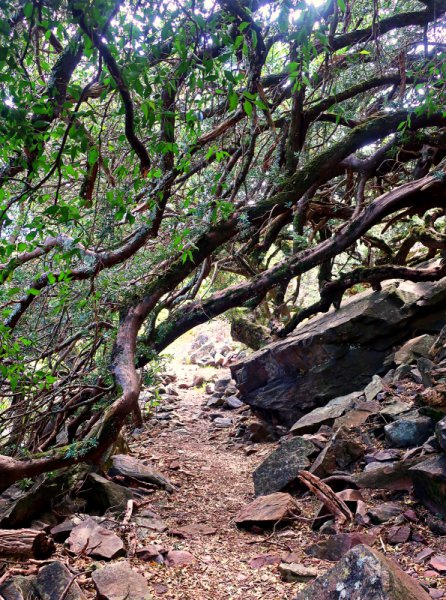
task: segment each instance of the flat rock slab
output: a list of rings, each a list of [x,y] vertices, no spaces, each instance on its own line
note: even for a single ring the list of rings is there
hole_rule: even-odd
[[[290,494],[278,492],[267,496],[261,496],[245,507],[239,512],[235,519],[235,523],[241,528],[249,528],[253,525],[266,527],[270,527],[279,522],[287,520],[293,516],[293,513],[296,509],[296,502]]]
[[[297,437],[292,439],[282,442],[277,449],[262,462],[253,473],[254,487],[256,496],[263,496],[284,490],[288,485],[297,480],[297,476],[299,471],[307,468],[310,464],[308,457],[318,451],[312,442],[301,437]]]
[[[429,594],[409,575],[400,569],[398,565],[377,551],[364,545],[359,545],[350,550],[332,569],[308,586],[305,590],[298,594],[295,600],[430,600]]]
[[[63,563],[56,561],[41,567],[34,583],[34,586],[38,593],[38,597],[42,600],[59,600],[63,596],[65,600],[82,600],[86,599],[75,580],[72,582],[65,596],[62,595],[73,578],[72,574]]]
[[[153,516],[149,514],[146,516],[137,516],[133,518],[133,522],[135,523],[137,536],[140,541],[144,540],[148,537],[154,532],[161,533],[167,531],[168,527],[166,523],[159,517],[153,512]],[[148,513],[152,511],[147,511]]]
[[[190,538],[200,536],[206,536],[213,535],[217,532],[216,528],[200,523],[183,526],[173,529],[171,529],[169,533],[177,537],[184,538]]]
[[[417,456],[393,462],[383,463],[374,462],[367,465],[365,469],[361,472],[354,474],[352,478],[355,484],[360,488],[381,489],[385,489],[393,491],[400,490],[411,490],[412,486],[412,477],[410,474],[410,469],[422,461],[418,455]]]
[[[417,319],[423,311],[424,327],[437,322],[444,322],[444,301],[446,278],[440,282],[417,284],[406,282],[384,284],[382,291],[367,291],[343,302],[339,310],[331,310],[300,325],[293,334],[269,344],[238,363],[231,366],[232,374],[242,395],[241,399],[272,419],[276,419],[283,424],[291,426],[301,417],[318,406],[324,406],[327,401],[365,387],[380,369],[396,344],[406,341],[417,328]]]
[[[113,532],[99,525],[92,519],[88,519],[75,527],[72,531],[66,543],[67,547],[75,554],[83,553],[88,556],[109,559],[109,560],[125,554],[124,545],[121,539]]]
[[[175,489],[171,482],[163,475],[152,468],[146,465],[141,461],[128,455],[114,455],[112,458],[112,466],[109,471],[110,475],[114,476],[118,475],[135,479],[143,482],[150,483],[171,492]]]
[[[369,509],[368,514],[374,524],[378,524],[385,523],[390,520],[400,515],[403,511],[403,507],[399,504],[391,502],[387,502],[375,507]]]
[[[312,567],[308,567],[299,563],[280,563],[279,569],[282,579],[287,582],[307,582],[308,580],[316,578],[318,575],[318,570]]]
[[[190,552],[181,550],[170,550],[165,557],[165,561],[167,566],[176,567],[182,567],[194,563],[196,560],[194,556]]]
[[[440,554],[438,555],[433,556],[429,562],[429,566],[430,566],[441,573],[446,573],[446,555],[442,555]]]
[[[150,600],[151,596],[148,585],[144,577],[139,573],[131,568],[126,561],[113,563],[93,572],[92,577],[97,593],[98,600]]]
[[[354,547],[361,544],[365,544],[369,546],[373,545],[377,538],[371,534],[351,532],[353,533],[342,533],[333,535],[324,540],[311,545],[304,550],[306,554],[320,559],[334,562],[339,560],[349,551]]]
[[[389,529],[387,536],[387,542],[392,545],[402,544],[408,542],[411,536],[411,527],[408,525],[403,525],[401,526],[395,526]]]
[[[354,392],[345,396],[338,397],[330,401],[324,406],[313,410],[302,417],[291,427],[290,432],[296,435],[315,432],[321,425],[330,423],[350,410],[354,408],[354,403],[362,394],[362,392]]]
[[[414,492],[416,497],[426,506],[435,513],[446,516],[446,455],[437,455],[417,464],[409,470],[414,486]]]

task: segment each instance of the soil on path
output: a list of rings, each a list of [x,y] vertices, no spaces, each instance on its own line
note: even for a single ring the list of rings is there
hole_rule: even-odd
[[[244,444],[233,439],[234,429],[219,430],[214,427],[208,415],[202,408],[207,398],[203,390],[191,387],[195,375],[203,375],[207,381],[230,373],[223,369],[201,368],[184,364],[182,358],[189,348],[183,341],[183,345],[169,349],[176,357],[169,367],[169,372],[175,372],[177,379],[175,387],[179,394],[172,420],[166,428],[154,429],[147,438],[144,434],[131,444],[132,455],[144,460],[148,460],[171,479],[178,488],[171,496],[159,491],[154,495],[150,507],[159,514],[171,530],[191,524],[204,524],[217,530],[213,535],[199,535],[186,539],[180,539],[168,533],[154,535],[148,543],[157,543],[179,550],[186,550],[194,555],[197,561],[184,567],[166,567],[152,564],[142,570],[150,583],[155,597],[170,599],[199,600],[256,600],[285,600],[294,598],[302,584],[286,583],[281,580],[277,562],[291,551],[299,553],[304,563],[310,566],[321,563],[304,555],[301,547],[311,541],[314,535],[306,525],[296,525],[268,539],[270,532],[254,534],[238,530],[232,520],[242,506],[253,499],[252,472],[260,461],[273,450],[271,444],[256,444],[256,453],[247,457]],[[255,568],[251,560],[271,554],[276,564]],[[227,416],[235,416],[234,411],[222,411]],[[180,384],[188,385],[188,389],[181,389]]]

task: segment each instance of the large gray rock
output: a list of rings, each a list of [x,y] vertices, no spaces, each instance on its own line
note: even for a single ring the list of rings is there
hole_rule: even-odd
[[[347,411],[352,410],[355,406],[355,401],[362,396],[362,392],[353,392],[350,394],[332,399],[325,406],[317,408],[303,416],[292,426],[290,432],[296,435],[298,434],[311,433],[318,430],[321,425],[325,424],[332,425],[335,419],[344,415]]]
[[[435,426],[435,422],[430,417],[422,415],[417,414],[404,417],[385,426],[384,430],[387,441],[391,447],[402,448],[408,448],[422,445],[434,432]]]
[[[39,572],[35,581],[34,586],[38,593],[38,597],[42,600],[60,600],[63,596],[65,600],[84,600],[85,598],[76,581],[72,581],[73,576],[66,566],[58,560],[42,567]],[[69,583],[70,587],[64,597],[63,595]]]
[[[277,419],[289,427],[310,410],[325,405],[328,400],[364,388],[381,368],[395,345],[410,338],[415,329],[434,332],[439,330],[445,321],[443,303],[446,297],[446,278],[436,282],[414,283],[410,282],[390,283],[380,292],[367,291],[344,302],[340,309],[315,317],[298,328],[294,334],[268,345],[230,368],[241,394],[241,399],[268,417]]]
[[[394,562],[375,550],[364,545],[358,545],[351,550],[329,571],[317,579],[302,592],[297,595],[296,600],[420,600],[429,600],[430,596],[423,590],[419,584],[406,573]]]
[[[113,563],[92,573],[92,578],[97,591],[97,598],[101,600],[150,600],[151,596],[146,580],[141,574],[131,568],[128,562],[123,561]]]
[[[435,431],[437,440],[439,445],[444,452],[446,452],[446,417],[442,419],[436,424],[436,426]]]
[[[422,503],[435,513],[446,516],[446,455],[436,455],[416,465],[409,470],[409,475],[411,476],[414,486],[414,494]]]
[[[296,437],[289,440],[283,441],[276,450],[265,459],[257,468],[253,474],[255,493],[256,496],[263,496],[277,492],[283,491],[289,485],[297,480],[298,472],[303,469],[307,469],[310,464],[308,457],[312,454],[316,452],[316,448],[312,442],[300,437]]]
[[[82,494],[87,498],[87,505],[89,509],[96,510],[103,512],[110,510],[118,512],[125,511],[128,500],[133,498],[133,494],[131,490],[114,482],[107,479],[96,473],[90,473],[87,479]]]
[[[152,468],[146,465],[141,461],[131,456],[122,454],[117,454],[112,457],[112,466],[109,471],[109,475],[116,476],[116,475],[138,480],[143,482],[152,484],[165,489],[170,492],[173,492],[175,488],[167,478]]]

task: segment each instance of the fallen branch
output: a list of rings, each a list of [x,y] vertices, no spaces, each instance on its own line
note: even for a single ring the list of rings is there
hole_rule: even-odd
[[[30,529],[20,529],[16,530],[0,529],[0,556],[28,558],[47,558],[54,552],[55,548],[54,542],[42,531]]]
[[[353,521],[353,515],[346,503],[339,498],[332,489],[317,477],[310,472],[302,470],[298,475],[299,480],[306,485],[311,492],[322,502],[333,515],[337,524],[342,525],[348,521]]]

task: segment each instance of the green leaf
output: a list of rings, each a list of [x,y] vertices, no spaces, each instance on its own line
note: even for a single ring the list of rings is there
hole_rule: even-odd
[[[24,5],[23,10],[24,14],[27,19],[30,19],[32,15],[34,10],[34,6],[32,2],[29,2]]]
[[[93,166],[97,161],[99,154],[96,148],[93,148],[89,151],[88,156],[88,164],[91,166]]]
[[[245,100],[243,104],[243,108],[248,117],[251,116],[253,108],[251,102],[250,102],[247,100]]]
[[[229,110],[234,110],[237,108],[239,100],[238,96],[236,92],[232,91],[229,95],[229,99],[228,97],[229,103]]]

